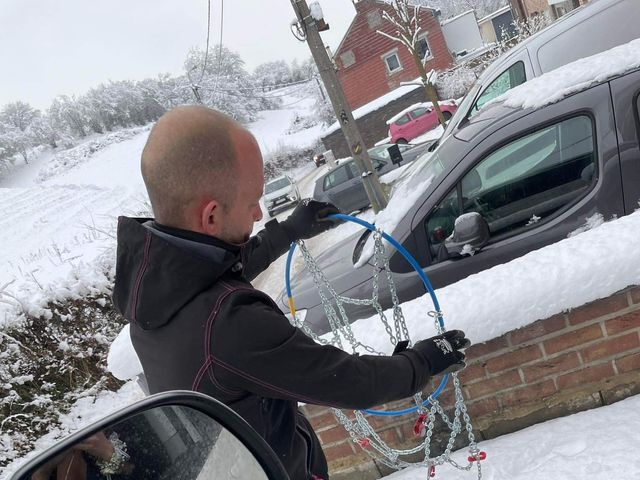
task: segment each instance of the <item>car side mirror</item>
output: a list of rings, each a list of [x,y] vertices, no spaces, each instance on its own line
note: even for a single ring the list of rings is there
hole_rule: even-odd
[[[288,475],[275,454],[258,433],[236,413],[215,399],[196,392],[174,391],[150,396],[68,437],[23,465],[10,479],[15,480],[36,480],[54,478],[142,478],[178,478],[189,480],[248,478],[262,480],[288,480]]]
[[[477,212],[470,212],[457,217],[455,221],[453,233],[445,240],[444,244],[450,256],[455,256],[472,255],[486,245],[489,241],[490,235],[488,224],[486,220]]]

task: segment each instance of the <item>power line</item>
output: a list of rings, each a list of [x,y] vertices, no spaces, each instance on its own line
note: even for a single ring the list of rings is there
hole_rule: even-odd
[[[200,77],[198,81],[198,85],[201,82],[204,76],[208,59],[208,55],[210,38],[210,31],[211,9],[211,0],[208,0],[207,26],[206,44],[204,61]]]

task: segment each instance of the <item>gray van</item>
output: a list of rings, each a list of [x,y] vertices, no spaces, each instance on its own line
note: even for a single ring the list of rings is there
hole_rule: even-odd
[[[500,57],[483,72],[466,96],[449,122],[442,138],[446,137],[476,114],[485,104],[509,90],[535,77],[581,58],[588,57],[626,43],[640,37],[640,0],[591,0],[589,3],[570,12],[553,24],[522,42]]]

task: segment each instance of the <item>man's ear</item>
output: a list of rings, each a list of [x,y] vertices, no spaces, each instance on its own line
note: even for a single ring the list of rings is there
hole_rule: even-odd
[[[202,206],[200,211],[201,215],[201,225],[202,233],[212,236],[217,236],[221,230],[222,214],[222,206],[215,200],[208,201]]]

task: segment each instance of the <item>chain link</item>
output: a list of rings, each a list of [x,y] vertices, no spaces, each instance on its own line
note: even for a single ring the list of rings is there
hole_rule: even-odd
[[[332,409],[336,418],[349,434],[351,441],[359,445],[371,458],[393,469],[400,469],[412,466],[433,467],[447,463],[460,470],[469,471],[476,463],[478,480],[482,479],[481,461],[468,462],[464,465],[458,463],[451,458],[456,438],[463,432],[463,421],[468,440],[470,456],[477,459],[480,452],[476,443],[472,425],[463,396],[457,373],[451,374],[455,401],[452,417],[448,416],[436,398],[428,397],[430,408],[424,406],[423,398],[420,392],[413,396],[419,414],[427,414],[426,433],[421,443],[413,448],[400,450],[390,447],[372,427],[362,411],[354,411],[354,420],[349,419],[340,409]],[[373,233],[374,249],[373,282],[372,296],[368,299],[357,299],[339,295],[332,286],[302,241],[297,242],[306,267],[311,275],[315,286],[319,294],[331,331],[330,338],[324,338],[318,335],[294,313],[292,323],[317,342],[324,345],[331,344],[345,351],[343,342],[347,342],[353,353],[361,349],[370,354],[381,355],[385,354],[357,341],[343,305],[347,304],[369,306],[375,310],[383,325],[391,344],[395,346],[401,340],[411,341],[395,285],[381,231],[376,229]],[[435,424],[436,418],[440,418],[450,431],[449,437],[443,453],[435,457],[431,458],[431,442],[436,428]],[[390,323],[380,303],[380,277],[385,279],[393,307],[393,327]],[[444,333],[443,318],[441,311],[431,311],[427,314],[432,317],[438,334]],[[424,451],[424,459],[419,462],[409,462],[401,458],[418,453]]]

